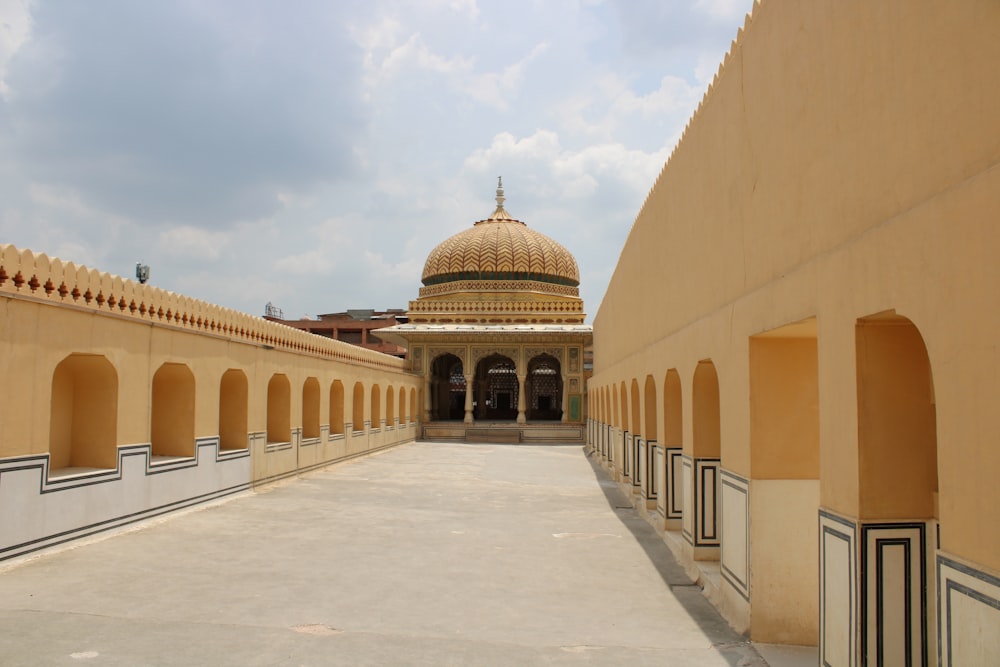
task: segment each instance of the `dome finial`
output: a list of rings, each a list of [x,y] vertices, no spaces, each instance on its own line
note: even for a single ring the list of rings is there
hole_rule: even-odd
[[[514,221],[506,211],[503,206],[505,199],[502,181],[502,177],[498,177],[498,186],[496,192],[496,199],[497,205],[495,210],[491,216],[486,220],[475,223],[480,225],[480,222],[503,222]]]

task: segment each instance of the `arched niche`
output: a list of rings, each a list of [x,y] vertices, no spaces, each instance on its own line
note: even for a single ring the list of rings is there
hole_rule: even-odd
[[[345,429],[344,412],[344,390],[342,380],[334,380],[331,384],[329,402],[330,426],[330,435],[343,434]]]
[[[643,430],[643,434],[647,440],[653,441],[657,440],[657,399],[656,384],[652,375],[647,375],[644,383],[643,402],[643,408],[645,416]]]
[[[382,419],[381,404],[381,387],[377,384],[373,384],[371,389],[370,398],[371,404],[370,408],[371,416],[371,428],[376,429],[380,428]]]
[[[49,471],[72,468],[117,468],[118,379],[116,369],[104,356],[91,354],[71,354],[61,361],[53,371],[51,392],[49,442]]]
[[[309,377],[304,381],[302,392],[302,437],[306,439],[318,438],[320,435],[320,387],[318,379],[314,377]]]
[[[364,420],[364,410],[365,394],[364,385],[360,382],[356,382],[353,389],[352,400],[352,427],[353,431],[362,431],[365,429]]]
[[[240,369],[228,369],[222,376],[220,383],[219,420],[220,450],[233,450],[246,449],[248,445],[248,380],[246,374]]]
[[[151,414],[151,436],[152,452],[154,456],[177,456],[190,457],[194,455],[195,395],[195,378],[188,365],[177,363],[163,363],[154,375],[152,389]]]
[[[291,385],[287,376],[283,374],[273,374],[269,381],[267,389],[267,443],[274,443],[288,442],[291,436]]]

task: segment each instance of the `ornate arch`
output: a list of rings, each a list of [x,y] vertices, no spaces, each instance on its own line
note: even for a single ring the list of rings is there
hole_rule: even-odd
[[[555,356],[546,352],[532,356],[527,365],[527,375],[525,391],[527,404],[525,410],[527,419],[537,421],[559,421],[562,417],[562,399],[564,391],[561,363]]]
[[[516,358],[495,351],[481,358],[475,366],[474,402],[475,418],[479,420],[496,421],[515,421],[518,415],[520,386],[518,377]]]
[[[467,364],[467,348],[464,346],[442,346],[440,347],[428,347],[427,359],[429,366],[433,364],[436,358],[444,354],[450,354],[456,357],[465,365]]]
[[[465,365],[462,357],[454,352],[459,351],[464,352],[464,348],[453,348],[449,351],[438,349],[439,353],[432,355],[429,367],[429,384],[431,400],[431,420],[455,420],[464,418],[464,407],[466,390]]]

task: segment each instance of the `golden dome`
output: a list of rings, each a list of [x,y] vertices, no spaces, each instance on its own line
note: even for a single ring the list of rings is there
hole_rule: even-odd
[[[449,282],[475,280],[534,281],[575,287],[579,285],[579,270],[574,256],[560,244],[543,234],[532,230],[523,222],[513,219],[503,208],[504,195],[501,181],[497,191],[497,208],[490,218],[476,222],[472,227],[445,240],[432,251],[425,262],[422,278],[424,286]]]

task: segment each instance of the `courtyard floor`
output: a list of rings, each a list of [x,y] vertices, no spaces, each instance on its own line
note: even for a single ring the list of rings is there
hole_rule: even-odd
[[[330,467],[307,476],[4,568],[0,573],[0,665],[579,665],[766,666],[755,647],[733,632],[681,570],[655,531],[638,516],[613,482],[587,459],[581,446],[470,445],[419,442]],[[794,664],[797,654],[762,648],[774,665]]]

